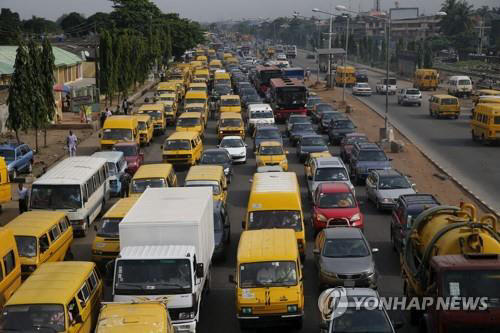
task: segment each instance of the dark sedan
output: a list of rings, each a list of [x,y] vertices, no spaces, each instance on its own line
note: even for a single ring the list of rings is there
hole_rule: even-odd
[[[328,134],[329,140],[332,145],[338,145],[347,134],[352,133],[356,131],[356,127],[353,122],[349,119],[343,119],[339,120],[335,120],[331,122],[328,130]]]
[[[303,123],[296,123],[291,126],[289,133],[290,140],[292,145],[296,145],[302,136],[307,135],[315,134],[314,126],[310,123],[305,122]]]
[[[348,164],[350,160],[351,153],[355,143],[358,142],[368,142],[368,138],[365,134],[357,132],[353,132],[355,133],[350,133],[345,135],[345,136],[342,140],[340,146],[340,156],[344,162],[344,163]]]
[[[323,103],[323,102],[320,97],[316,96],[312,96],[308,98],[306,103],[307,115],[309,115],[311,114],[313,109],[316,104]]]
[[[223,167],[226,178],[228,183],[230,183],[232,174],[232,160],[231,156],[226,149],[220,148],[213,149],[206,149],[203,153],[200,160],[199,164],[204,165],[220,165]]]
[[[313,134],[308,135],[303,135],[300,139],[297,144],[297,150],[296,148],[297,156],[302,164],[308,157],[309,157],[310,153],[317,152],[329,151],[328,147],[326,143],[321,135]]]
[[[311,114],[312,120],[317,123],[321,118],[321,114],[324,112],[332,111],[336,111],[336,110],[331,104],[323,103],[319,103],[314,106],[314,107]]]
[[[337,111],[327,111],[321,113],[321,117],[319,123],[319,129],[320,133],[326,133],[328,130],[331,122],[334,121],[344,119],[348,119],[345,113]]]

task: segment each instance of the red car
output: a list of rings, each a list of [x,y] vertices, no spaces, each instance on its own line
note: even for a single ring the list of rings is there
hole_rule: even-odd
[[[313,196],[312,225],[316,233],[328,226],[349,226],[364,229],[363,215],[354,194],[350,189],[346,183],[333,182],[331,183],[323,183],[318,186]]]
[[[355,132],[353,133],[349,133],[345,135],[340,144],[340,156],[344,162],[345,163],[349,163],[351,152],[356,142],[368,142],[368,139],[366,135],[362,133]]]
[[[127,163],[127,167],[126,172],[133,176],[137,170],[144,161],[144,154],[141,150],[138,144],[134,142],[120,142],[122,143],[117,143],[113,146],[113,150],[118,151],[123,151],[125,159]]]

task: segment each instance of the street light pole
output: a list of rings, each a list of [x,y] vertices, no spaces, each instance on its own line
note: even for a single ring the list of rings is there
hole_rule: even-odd
[[[344,66],[348,65],[347,64],[348,49],[349,35],[349,23],[350,19],[349,15],[347,15],[347,19],[346,38],[345,49]],[[345,103],[345,92],[346,82],[347,78],[345,76],[343,79],[343,89],[342,102]]]
[[[330,14],[329,29],[329,44],[328,63],[327,86],[330,87],[331,87],[331,56],[330,51],[332,47],[332,27],[333,15]]]
[[[385,122],[384,120],[385,128],[385,137],[387,140],[389,133],[389,98],[389,90],[388,92],[389,79],[390,59],[389,54],[390,32],[390,17],[385,21],[386,53],[386,86],[385,84],[386,89],[385,112]]]

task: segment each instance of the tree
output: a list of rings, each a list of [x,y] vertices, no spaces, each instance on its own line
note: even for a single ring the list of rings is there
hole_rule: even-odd
[[[34,16],[30,19],[22,22],[22,28],[25,33],[39,34],[54,33],[59,33],[61,30],[59,26],[55,22],[46,19]]]
[[[116,43],[115,49],[116,53],[115,57],[116,67],[116,79],[118,91],[124,99],[127,96],[129,88],[132,82],[131,77],[130,49],[130,39],[128,33],[122,33],[116,39]]]
[[[89,30],[88,26],[85,23],[87,22],[85,18],[82,14],[75,12],[71,12],[63,17],[60,21],[60,25],[64,32],[71,35],[76,35],[78,36],[87,34]]]
[[[473,6],[469,4],[466,0],[445,0],[441,7],[441,11],[445,12],[447,15],[441,17],[440,24],[441,30],[445,35],[452,36],[457,35],[461,33],[466,33],[471,31],[473,26],[472,17],[472,10]]]
[[[99,77],[100,81],[100,92],[106,96],[107,102],[112,103],[112,98],[114,94],[116,85],[115,65],[114,58],[115,60],[115,55],[113,51],[113,40],[111,35],[108,30],[104,30],[100,33],[99,50],[99,67],[100,73]]]
[[[0,14],[0,45],[12,45],[17,43],[18,35],[20,31],[21,23],[18,13],[14,12],[7,8],[2,8]]]
[[[42,121],[42,125],[44,129],[44,147],[47,147],[47,125],[54,119],[55,113],[55,100],[54,95],[53,88],[55,81],[54,75],[55,65],[55,58],[53,54],[52,45],[48,39],[44,39],[42,47],[42,62],[41,66],[42,72],[41,72],[43,81],[42,94],[44,101],[44,105]]]
[[[7,128],[15,132],[17,142],[20,143],[19,134],[19,130],[27,130],[30,125],[30,117],[29,113],[30,109],[30,99],[28,95],[27,96],[30,84],[31,86],[29,68],[29,57],[25,45],[21,39],[17,49],[14,67],[14,71],[11,77],[11,81],[9,87],[9,92],[7,100],[8,108],[8,117],[6,123]]]
[[[42,94],[44,83],[42,79],[42,55],[40,45],[36,43],[32,38],[28,43],[28,58],[30,81],[31,83],[26,92],[28,94],[30,101],[30,107],[29,111],[31,126],[35,132],[35,143],[36,151],[39,151],[38,138],[38,131],[45,122],[44,120],[45,114],[45,100]]]
[[[117,28],[122,29],[131,29],[140,31],[144,34],[148,26],[153,20],[161,17],[161,11],[154,3],[149,0],[111,0],[113,3],[113,11],[110,15],[111,19],[115,22]]]
[[[432,50],[428,42],[423,42],[423,48],[424,52],[423,59],[423,64],[424,68],[432,68],[433,66],[433,57]]]

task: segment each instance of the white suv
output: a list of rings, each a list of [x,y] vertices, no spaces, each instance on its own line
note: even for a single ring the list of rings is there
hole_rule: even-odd
[[[401,105],[416,105],[421,106],[422,100],[422,94],[419,89],[415,88],[404,88],[399,90],[397,98],[398,98],[398,104]]]
[[[274,124],[275,120],[272,108],[269,104],[250,104],[247,109],[249,110],[247,114],[248,118],[248,128],[250,134],[252,132],[256,124]]]

